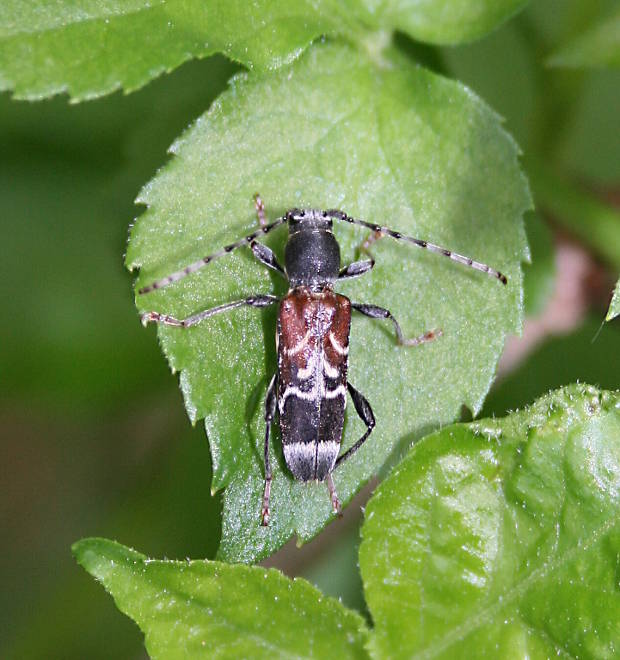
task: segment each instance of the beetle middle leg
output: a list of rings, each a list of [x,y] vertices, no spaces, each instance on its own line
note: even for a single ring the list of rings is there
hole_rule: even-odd
[[[141,321],[145,326],[150,322],[155,322],[160,324],[186,328],[195,325],[208,318],[217,314],[246,305],[259,308],[266,307],[279,301],[279,297],[268,294],[259,294],[240,300],[235,301],[204,310],[198,313],[184,319],[178,319],[174,317],[154,311],[146,312],[141,315]]]
[[[407,346],[413,346],[432,341],[443,334],[442,329],[431,330],[413,338],[406,339],[399,324],[389,310],[375,305],[352,302],[352,308],[371,318],[382,319],[389,319],[393,323],[399,344]]]

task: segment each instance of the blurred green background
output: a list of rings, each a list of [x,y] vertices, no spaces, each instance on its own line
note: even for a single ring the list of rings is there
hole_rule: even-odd
[[[0,658],[145,658],[139,629],[117,611],[111,599],[72,561],[70,543],[84,536],[108,536],[157,558],[213,557],[219,540],[220,498],[211,496],[209,448],[201,424],[192,429],[185,415],[181,395],[159,351],[153,330],[141,328],[133,303],[132,278],[122,265],[129,223],[141,211],[132,204],[140,188],[167,159],[166,149],[186,126],[208,108],[237,67],[220,57],[187,64],[130,96],[118,94],[80,105],[69,105],[64,97],[36,104],[12,101],[7,93],[0,97],[0,212],[2,227],[0,270],[0,408],[3,560],[1,570]],[[432,50],[400,39],[401,45],[431,68],[464,81],[506,118],[506,126],[520,144],[540,212],[527,220],[534,261],[527,271],[526,296],[531,342],[515,342],[482,414],[500,415],[561,384],[581,380],[609,388],[620,388],[620,329],[618,321],[601,325],[620,263],[593,237],[602,213],[612,213],[607,235],[620,246],[620,71],[568,71],[544,67],[545,58],[560,44],[599,17],[609,2],[557,1],[535,4],[495,33],[472,46]],[[364,608],[356,562],[360,498],[346,518],[301,551],[289,544],[271,563],[307,577],[348,604]],[[566,198],[577,200],[567,209]]]

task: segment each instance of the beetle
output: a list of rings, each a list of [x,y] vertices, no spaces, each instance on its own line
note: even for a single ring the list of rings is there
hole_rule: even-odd
[[[282,299],[270,294],[258,294],[201,311],[182,320],[152,310],[141,315],[143,325],[153,322],[186,329],[215,315],[244,305],[260,308],[279,303],[276,337],[278,367],[269,384],[265,399],[264,475],[265,481],[260,523],[269,524],[272,474],[269,452],[271,428],[278,413],[285,462],[295,479],[305,482],[314,480],[327,483],[333,511],[340,516],[341,506],[332,480],[332,472],[363,445],[375,426],[375,418],[369,402],[347,379],[349,340],[352,309],[371,318],[391,320],[399,345],[412,346],[431,341],[442,334],[439,329],[406,340],[398,322],[388,309],[371,304],[353,302],[333,289],[336,281],[357,277],[369,272],[376,264],[368,246],[383,236],[410,243],[487,274],[507,285],[507,279],[503,274],[487,265],[427,241],[408,236],[384,226],[353,218],[341,210],[291,209],[272,223],[267,223],[263,202],[257,193],[255,205],[260,228],[235,242],[139,290],[140,296],[178,281],[217,259],[243,246],[249,246],[259,262],[287,278],[290,288]],[[341,267],[339,246],[332,230],[334,220],[367,228],[372,232],[361,247],[368,258]],[[351,397],[356,411],[366,426],[366,432],[346,451],[340,455],[347,391]],[[286,222],[289,234],[285,249],[283,268],[272,250],[256,239]]]

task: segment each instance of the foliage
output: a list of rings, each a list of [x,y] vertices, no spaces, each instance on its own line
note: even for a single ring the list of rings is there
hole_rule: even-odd
[[[0,6],[0,86],[18,99],[40,100],[65,91],[66,97],[33,105],[0,99],[0,185],[5,233],[3,310],[8,321],[0,328],[4,442],[8,553],[2,571],[7,626],[2,657],[132,657],[140,654],[136,630],[69,565],[68,540],[95,531],[148,549],[148,556],[215,556],[217,561],[156,561],[107,540],[80,541],[76,555],[145,631],[149,652],[167,657],[193,634],[225,655],[290,654],[326,656],[337,643],[355,655],[471,655],[471,650],[542,658],[554,653],[591,657],[611,656],[617,640],[618,401],[616,395],[581,386],[561,389],[519,414],[431,431],[481,408],[506,336],[519,331],[522,316],[540,313],[552,291],[556,227],[561,226],[603,259],[615,280],[620,262],[620,214],[612,202],[620,175],[616,7],[611,0],[551,0],[524,8],[524,0],[446,0],[412,3],[361,0],[275,3],[119,0],[9,0]],[[367,445],[333,477],[346,503],[374,473],[388,476],[368,505],[360,562],[372,630],[357,615],[302,581],[225,561],[251,562],[275,552],[292,534],[305,543],[333,518],[324,486],[295,484],[284,465],[278,435],[273,441],[274,483],[272,527],[258,525],[262,479],[262,397],[273,369],[275,310],[239,310],[185,333],[160,328],[159,340],[171,366],[178,370],[189,418],[206,421],[216,497],[209,497],[210,463],[203,430],[188,434],[156,346],[139,327],[118,260],[135,191],[161,166],[164,149],[174,138],[173,156],[139,195],[146,208],[131,231],[126,264],[139,269],[138,287],[235,239],[255,225],[251,194],[261,191],[271,220],[292,206],[335,207],[444,245],[507,271],[509,287],[439,257],[384,239],[373,248],[378,263],[372,274],[339,289],[357,300],[389,306],[409,336],[439,326],[445,335],[432,344],[408,351],[396,345],[390,328],[365,318],[353,321],[350,378],[372,403],[378,423]],[[483,410],[498,414],[525,405],[548,389],[579,380],[617,389],[618,321],[601,326],[602,311],[593,306],[596,316],[565,338],[552,338],[493,390]],[[285,292],[286,284],[257,266],[246,249],[161,292],[137,298],[138,307],[183,315],[254,292]],[[304,548],[312,558],[309,567],[292,569],[352,606],[364,609],[356,565],[357,535],[345,520]],[[538,212],[526,216],[527,248],[521,216],[531,204],[516,145],[487,103],[502,114],[522,149]],[[344,262],[354,258],[364,233],[347,226],[336,228]],[[343,443],[349,447],[364,427],[349,407]],[[278,607],[301,617],[297,626],[283,629]],[[283,228],[267,241],[280,256],[287,232]],[[341,537],[330,553],[321,550],[334,530]],[[606,318],[617,315],[617,289]],[[220,586],[228,596],[207,601]]]
[[[152,658],[203,657],[254,657],[258,658],[325,657],[335,654],[344,658],[362,658],[367,631],[362,618],[333,599],[323,597],[319,591],[303,580],[288,580],[279,571],[207,561],[177,562],[152,560],[119,544],[103,539],[87,539],[75,544],[72,549],[79,562],[112,593],[119,608],[137,621],[145,633],[147,649]]]
[[[311,42],[322,35],[347,35],[359,39],[368,30],[391,30],[398,28],[416,38],[435,43],[456,43],[480,36],[508,17],[524,4],[524,0],[446,0],[418,3],[412,7],[404,7],[394,0],[378,5],[371,0],[323,0],[316,2],[293,0],[285,3],[211,0],[208,4],[200,0],[73,0],[22,2],[18,0],[8,0],[0,6],[0,89],[14,89],[18,98],[40,99],[66,90],[75,102],[96,97],[121,88],[131,92],[161,73],[172,70],[188,59],[220,52],[252,69],[260,70],[278,68],[295,60]]]
[[[620,395],[585,386],[572,386],[545,396],[528,409],[501,419],[490,419],[448,427],[421,440],[370,499],[362,532],[360,567],[374,627],[369,632],[358,615],[316,591],[302,579],[291,581],[274,571],[207,561],[184,562],[156,561],[113,542],[90,538],[73,546],[78,561],[112,593],[119,608],[135,620],[144,632],[151,657],[274,657],[364,656],[363,641],[372,657],[468,657],[491,654],[542,658],[565,653],[571,656],[612,657],[619,633],[620,597],[617,588],[617,557],[620,547]]]
[[[620,540],[620,397],[584,386],[573,386],[547,395],[525,410],[502,419],[487,419],[442,430],[419,443],[370,499],[362,532],[360,564],[367,599],[376,629],[370,645],[375,657],[470,657],[482,655],[544,657],[566,653],[573,657],[612,657],[619,636],[620,595],[617,589],[617,556]]]
[[[452,263],[429,254],[411,254],[412,247],[382,242],[375,250],[378,263],[371,275],[340,287],[351,299],[388,306],[410,336],[441,326],[445,335],[433,345],[410,351],[396,345],[390,327],[355,319],[352,340],[350,381],[370,399],[379,422],[370,444],[338,472],[337,489],[344,502],[378,469],[398,444],[458,415],[462,402],[477,411],[487,389],[506,334],[518,330],[520,319],[520,260],[525,252],[520,216],[529,203],[527,188],[516,164],[516,149],[491,112],[461,87],[408,64],[395,55],[390,68],[380,67],[344,46],[322,45],[276,76],[238,76],[216,106],[172,147],[175,157],[143,191],[139,199],[149,207],[133,229],[126,261],[132,267],[140,266],[139,288],[248,233],[255,224],[252,190],[259,189],[276,217],[292,206],[342,207],[358,217],[373,218],[496,265],[511,280],[508,289],[478,273],[464,272]],[[275,370],[274,315],[250,309],[216,317],[187,332],[160,327],[158,336],[172,368],[178,372],[191,421],[204,418],[214,460],[214,490],[227,486],[220,558],[251,561],[269,554],[296,533],[305,541],[334,516],[324,486],[300,484],[277,460],[272,490],[272,525],[260,528],[263,426],[262,402],[268,381]],[[269,276],[249,255],[239,254],[222,259],[198,274],[164,290],[137,298],[141,311],[155,309],[180,318],[198,310],[257,292],[284,291],[283,282]],[[364,234],[348,227],[336,228],[345,262],[352,260]],[[343,442],[352,445],[364,428],[351,409]],[[290,112],[281,109],[280,98],[306,99]],[[470,197],[468,192],[485,186],[485,195]],[[398,395],[413,385],[416,389],[405,399]],[[439,375],[434,365],[445,365]]]

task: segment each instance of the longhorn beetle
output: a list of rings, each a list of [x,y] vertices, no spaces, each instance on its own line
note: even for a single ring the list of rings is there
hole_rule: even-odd
[[[258,294],[205,310],[181,320],[155,311],[144,313],[141,318],[144,326],[150,321],[186,329],[215,315],[245,305],[261,308],[280,302],[276,335],[278,367],[269,384],[265,400],[265,431],[264,448],[265,482],[261,516],[262,525],[267,525],[270,517],[269,505],[272,476],[269,453],[270,432],[277,410],[285,461],[293,476],[300,481],[326,481],[334,513],[340,514],[341,508],[332,479],[333,470],[354,454],[368,438],[375,425],[375,418],[368,400],[347,380],[350,324],[352,309],[373,319],[387,319],[392,322],[399,345],[412,346],[433,341],[442,331],[429,331],[415,338],[405,339],[400,326],[389,310],[370,304],[353,302],[333,290],[334,282],[363,275],[373,268],[375,261],[368,249],[370,244],[384,235],[410,243],[492,276],[505,285],[508,281],[503,274],[489,266],[426,241],[404,235],[386,227],[353,218],[339,210],[293,209],[271,223],[266,222],[263,202],[257,193],[255,202],[260,228],[241,239],[139,290],[139,294],[145,294],[178,281],[213,261],[247,244],[259,262],[288,279],[290,289],[282,299],[270,294]],[[346,222],[369,229],[373,232],[361,247],[369,258],[351,263],[341,269],[339,246],[332,232],[333,220]],[[339,457],[347,389],[357,413],[367,427],[359,440]],[[256,240],[285,223],[289,233],[282,267],[270,248]]]

